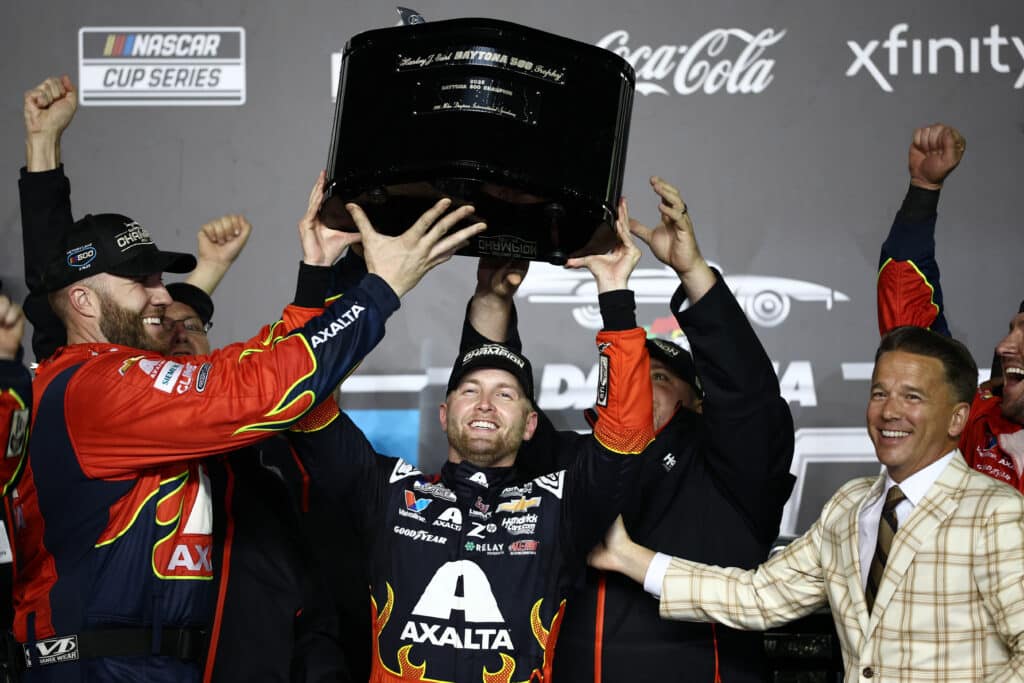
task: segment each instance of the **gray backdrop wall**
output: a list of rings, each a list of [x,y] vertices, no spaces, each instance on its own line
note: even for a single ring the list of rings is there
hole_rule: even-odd
[[[951,326],[985,368],[1024,292],[1019,265],[1019,161],[1024,151],[1024,4],[1008,0],[977,2],[694,1],[513,3],[419,0],[416,8],[430,20],[477,15],[514,21],[613,49],[636,63],[638,78],[625,186],[635,216],[656,221],[655,201],[645,181],[654,172],[677,183],[690,205],[704,254],[718,264],[748,306],[792,404],[798,430],[795,471],[803,477],[783,530],[803,529],[840,480],[876,468],[862,427],[870,360],[877,341],[874,286],[878,247],[907,187],[906,154],[912,128],[937,121],[958,125],[970,142],[964,162],[946,187],[940,208],[939,249]],[[298,253],[294,227],[316,174],[326,164],[338,55],[350,35],[396,23],[393,6],[374,2],[114,1],[95,3],[6,1],[0,11],[3,134],[0,144],[9,171],[2,192],[0,275],[6,290],[23,296],[16,176],[23,159],[22,93],[49,75],[65,73],[94,85],[107,36],[165,28],[220,32],[221,95],[215,107],[157,99],[113,107],[95,87],[64,138],[63,156],[72,184],[75,213],[121,211],[147,226],[165,249],[193,249],[197,226],[225,212],[243,212],[257,226],[248,248],[216,294],[215,345],[248,336],[289,301]],[[427,277],[389,324],[387,337],[346,386],[345,406],[359,416],[381,447],[434,466],[445,454],[435,415],[474,274],[474,261],[458,258]],[[578,413],[593,397],[593,347],[586,298],[563,303],[544,302],[546,268],[534,268],[518,304],[543,406],[565,427],[582,427]],[[640,264],[656,295],[639,307],[640,321],[662,336],[673,336],[665,303],[672,287],[649,256]],[[722,82],[700,77],[703,61],[733,74]],[[199,59],[181,58],[174,66],[192,68]]]

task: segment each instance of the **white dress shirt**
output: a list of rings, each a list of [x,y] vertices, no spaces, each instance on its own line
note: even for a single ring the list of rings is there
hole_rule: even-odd
[[[886,470],[884,475],[886,480],[882,492],[876,500],[865,503],[859,513],[858,524],[858,539],[862,585],[866,585],[877,542],[879,523],[886,496],[890,488],[897,485]],[[905,497],[895,508],[898,526],[902,527],[912,511],[946,468],[954,456],[959,457],[959,450],[954,450],[917,472],[898,484]]]

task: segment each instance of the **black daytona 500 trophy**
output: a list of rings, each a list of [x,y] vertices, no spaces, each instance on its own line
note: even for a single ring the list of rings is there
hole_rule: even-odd
[[[502,256],[563,263],[568,257],[604,251],[611,243],[616,204],[621,192],[635,79],[633,68],[619,56],[601,48],[507,22],[487,19],[459,19],[367,31],[353,37],[345,47],[327,172],[329,189],[320,215],[334,229],[355,230],[344,204],[350,200],[362,206],[378,231],[397,235],[442,196],[476,206],[474,220],[486,220],[488,229],[460,254]]]

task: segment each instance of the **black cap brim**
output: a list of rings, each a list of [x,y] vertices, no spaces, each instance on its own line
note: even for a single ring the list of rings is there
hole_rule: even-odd
[[[176,252],[148,250],[140,253],[130,260],[108,269],[109,273],[124,277],[140,277],[160,273],[174,273],[179,274],[188,273],[195,269],[197,262],[195,257],[190,254]]]

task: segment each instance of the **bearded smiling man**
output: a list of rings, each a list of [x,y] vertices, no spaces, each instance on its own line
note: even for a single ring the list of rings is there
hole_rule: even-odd
[[[347,416],[341,413],[324,428],[292,437],[314,484],[341,504],[336,525],[353,525],[368,543],[373,645],[370,680],[378,683],[417,680],[454,682],[552,680],[553,656],[566,604],[581,584],[587,553],[622,506],[639,463],[636,456],[653,438],[650,373],[644,346],[645,330],[636,326],[632,293],[624,287],[640,256],[621,217],[616,227],[621,242],[612,253],[568,262],[570,266],[587,267],[596,276],[604,327],[596,339],[604,377],[598,388],[600,419],[592,435],[573,446],[578,456],[570,467],[536,477],[519,468],[517,457],[523,443],[533,437],[537,424],[531,363],[517,351],[499,343],[485,343],[464,349],[455,361],[438,417],[447,437],[447,459],[439,475],[426,476],[404,460],[379,456]]]
[[[26,468],[12,495],[15,546],[14,633],[24,652],[24,681],[198,681],[203,679],[202,658],[207,652],[204,629],[209,626],[217,599],[211,484],[201,464],[211,456],[248,446],[305,418],[382,338],[384,321],[397,309],[400,297],[485,227],[480,223],[456,231],[453,226],[472,212],[471,206],[449,211],[450,202],[440,201],[399,237],[379,236],[365,220],[351,241],[363,240],[368,273],[322,312],[308,305],[287,307],[284,317],[251,339],[200,355],[165,357],[171,339],[164,320],[173,301],[161,282],[162,272],[189,272],[197,263],[192,256],[159,250],[143,226],[117,213],[87,216],[58,238],[58,254],[42,276],[52,307],[66,329],[68,343],[40,364],[33,388],[33,421]],[[305,265],[323,265],[305,249],[304,222],[299,222]],[[314,215],[322,192],[322,173],[309,199]],[[309,225],[325,241],[344,234]]]

